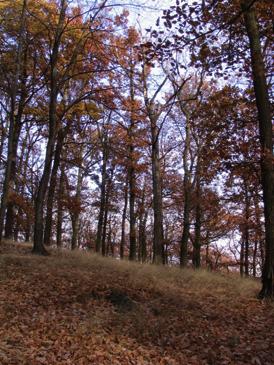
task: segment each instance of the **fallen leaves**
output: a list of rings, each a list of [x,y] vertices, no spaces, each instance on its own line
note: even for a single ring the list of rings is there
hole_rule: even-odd
[[[233,292],[220,295],[220,283],[216,283],[216,289],[198,290],[193,282],[189,283],[182,280],[183,284],[163,285],[157,286],[157,276],[151,285],[148,277],[138,281],[131,273],[123,271],[118,263],[112,263],[110,269],[108,259],[97,264],[95,257],[88,266],[77,264],[69,265],[70,261],[65,258],[55,257],[37,258],[20,251],[20,255],[16,254],[2,254],[0,260],[0,365],[87,365],[91,364],[106,365],[151,365],[228,365],[270,365],[274,363],[274,311],[272,305],[263,305],[251,297],[235,296]]]

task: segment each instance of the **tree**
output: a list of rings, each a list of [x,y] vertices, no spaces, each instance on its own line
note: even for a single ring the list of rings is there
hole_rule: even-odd
[[[241,2],[242,11],[243,9],[246,30],[249,40],[250,48],[252,71],[254,88],[258,113],[260,141],[261,143],[261,168],[265,222],[265,260],[262,277],[263,286],[259,294],[259,298],[270,297],[274,295],[274,163],[273,140],[273,131],[270,104],[266,79],[264,63],[261,48],[259,30],[254,7],[253,2],[245,0]]]
[[[14,184],[15,173],[16,169],[16,155],[19,136],[21,127],[23,110],[26,97],[25,82],[26,82],[25,65],[23,65],[24,55],[24,38],[25,24],[27,5],[27,0],[24,0],[23,2],[19,20],[19,27],[18,34],[16,34],[16,50],[14,55],[15,61],[13,65],[13,71],[10,82],[8,82],[9,88],[8,92],[10,97],[10,109],[7,113],[9,117],[8,148],[6,168],[1,200],[0,215],[0,241],[1,243],[5,216],[8,200],[8,195],[11,188]],[[9,239],[11,235],[11,228],[13,213],[12,205],[9,205],[7,220],[10,222],[6,226],[6,235]],[[20,98],[19,105],[17,105],[18,90],[19,92]],[[16,108],[18,108],[18,112],[16,114]],[[21,90],[19,90],[20,86]]]
[[[256,17],[256,13],[260,15],[267,39],[271,31],[269,12],[264,11],[269,5],[268,1],[259,2],[251,0],[244,0],[240,2],[219,2],[203,1],[200,5],[196,2],[190,5],[185,1],[181,1],[182,5],[164,11],[163,17],[165,26],[170,32],[176,25],[179,30],[179,36],[176,32],[172,34],[173,41],[161,39],[161,44],[159,48],[159,40],[155,42],[148,57],[158,54],[161,60],[171,57],[174,49],[179,50],[185,47],[190,47],[192,62],[195,66],[206,65],[206,69],[228,79],[228,68],[236,72],[236,68],[241,66],[241,72],[250,76],[249,70],[251,66],[256,103],[258,112],[259,130],[261,145],[261,165],[262,185],[264,200],[265,227],[266,233],[265,241],[266,255],[262,278],[263,286],[259,296],[261,297],[273,296],[274,278],[273,274],[274,250],[274,211],[273,206],[274,202],[273,145],[273,136],[269,96],[266,78],[265,65],[262,52],[258,21]],[[249,49],[251,57],[251,65],[245,54],[246,45],[242,40],[242,35],[247,35],[249,42]],[[222,47],[215,46],[222,35]],[[158,38],[159,32],[154,30],[151,36]],[[227,67],[223,73],[222,70],[224,63]],[[230,40],[227,46],[223,39]],[[264,48],[269,48],[267,40]],[[153,46],[152,42],[149,46]]]
[[[49,118],[49,132],[46,150],[46,155],[45,157],[43,174],[39,183],[35,206],[35,215],[34,238],[33,253],[41,254],[45,255],[47,252],[44,247],[43,242],[43,213],[44,203],[48,182],[49,181],[56,134],[57,124],[56,112],[58,92],[58,75],[57,70],[58,58],[60,57],[59,52],[61,41],[61,37],[64,27],[67,8],[67,0],[61,0],[60,7],[60,11],[55,33],[52,49],[50,51],[50,69],[49,84],[50,92],[48,116]]]

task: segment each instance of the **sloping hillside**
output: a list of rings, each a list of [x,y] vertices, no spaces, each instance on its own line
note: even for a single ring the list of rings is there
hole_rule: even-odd
[[[52,252],[51,257],[37,257],[30,254],[30,246],[3,245],[0,251],[0,365],[7,365],[80,365],[93,364],[104,365],[133,364],[192,365],[237,364],[274,365],[274,311],[273,304],[257,301],[255,297],[259,284],[252,280],[241,280],[232,276],[224,276],[203,272],[183,271],[173,268],[162,268],[146,265],[133,264],[82,253]]]

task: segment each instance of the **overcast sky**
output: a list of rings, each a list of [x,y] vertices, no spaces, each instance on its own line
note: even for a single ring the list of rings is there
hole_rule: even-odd
[[[123,8],[126,8],[130,13],[130,22],[138,28],[139,26],[143,30],[152,26],[154,26],[158,17],[161,16],[163,10],[171,6],[176,1],[168,0],[125,0],[112,0],[113,5],[114,3],[118,13],[120,13]],[[119,6],[116,5],[119,4]]]

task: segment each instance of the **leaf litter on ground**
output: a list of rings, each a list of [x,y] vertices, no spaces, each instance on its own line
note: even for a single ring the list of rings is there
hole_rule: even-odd
[[[15,245],[10,243],[1,246],[0,265],[0,365],[7,365],[113,365],[142,364],[183,365],[274,365],[274,309],[273,304],[257,300],[256,296],[260,283],[251,279],[241,279],[236,276],[166,267],[162,268],[153,266],[119,261],[82,252],[52,251],[50,257],[37,257],[30,254],[30,247],[22,244]]]

